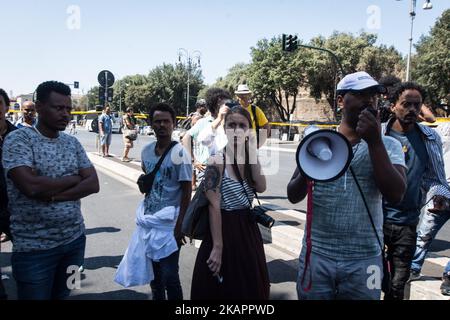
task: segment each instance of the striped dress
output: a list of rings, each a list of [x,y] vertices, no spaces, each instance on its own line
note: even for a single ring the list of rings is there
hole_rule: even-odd
[[[221,189],[221,209],[227,211],[240,210],[249,208],[254,198],[254,189],[248,185],[248,184],[244,179],[243,183],[245,188],[245,193],[240,182],[235,180],[230,177],[226,169],[225,168],[224,173],[222,180]]]
[[[252,219],[249,201],[253,202],[254,190],[244,181],[245,192],[240,182],[230,178],[225,168],[221,186],[221,208],[223,249],[222,254],[222,262],[220,271],[221,283],[217,277],[213,277],[206,262],[209,258],[213,245],[212,237],[209,233],[202,242],[197,256],[192,278],[191,293],[191,300],[265,300],[269,299],[270,284],[261,234],[256,222]]]

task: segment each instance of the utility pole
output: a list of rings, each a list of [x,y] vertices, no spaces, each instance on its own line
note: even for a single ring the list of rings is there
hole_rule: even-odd
[[[190,52],[184,48],[180,48],[178,51],[178,56],[180,64],[183,56],[186,60],[187,76],[187,94],[186,113],[186,117],[190,116],[189,115],[189,111],[190,89],[190,73],[198,67],[200,68],[201,66],[200,64],[201,52],[197,50]],[[193,61],[196,58],[197,62]]]

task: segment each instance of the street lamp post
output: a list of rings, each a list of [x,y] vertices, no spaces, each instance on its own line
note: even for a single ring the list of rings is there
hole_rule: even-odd
[[[186,117],[190,116],[189,115],[189,108],[190,86],[190,76],[191,70],[195,70],[197,67],[201,67],[200,64],[201,52],[197,50],[190,52],[184,48],[180,48],[178,51],[178,56],[180,64],[183,56],[186,60],[187,72],[187,94],[186,113]],[[197,61],[196,63],[194,60],[195,58]]]
[[[409,53],[407,59],[406,80],[406,81],[410,81],[411,65],[412,44],[413,40],[413,27],[414,19],[416,15],[416,0],[411,0],[410,6],[410,10],[409,14],[411,19],[410,31],[409,46]],[[423,9],[426,10],[432,9],[432,7],[431,0],[426,0],[423,6]]]

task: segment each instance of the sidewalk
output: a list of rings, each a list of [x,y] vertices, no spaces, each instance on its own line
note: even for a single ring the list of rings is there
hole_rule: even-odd
[[[277,206],[265,201],[260,202],[272,210],[268,212],[276,221],[273,227],[269,229],[260,226],[261,232],[265,243],[272,245],[278,257],[291,267],[297,269],[297,260],[300,253],[306,220],[306,211],[302,210],[293,210],[287,209]],[[138,178],[142,173],[139,162],[133,161],[128,163],[122,162],[117,158],[104,158],[94,153],[88,153],[89,158],[96,167],[103,172],[139,191],[136,182]],[[422,279],[412,282],[409,292],[410,299],[415,300],[449,300],[450,297],[441,295],[439,288],[441,280],[431,277],[424,277]],[[430,257],[426,259],[423,269],[426,275],[430,270],[435,274],[441,273],[449,258],[436,256],[430,253]]]

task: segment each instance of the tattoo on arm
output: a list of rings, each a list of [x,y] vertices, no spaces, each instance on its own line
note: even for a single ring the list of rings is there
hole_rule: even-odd
[[[208,166],[205,172],[205,181],[204,183],[205,187],[205,191],[207,191],[212,190],[214,193],[219,185],[220,179],[220,173],[218,168],[214,166]]]

